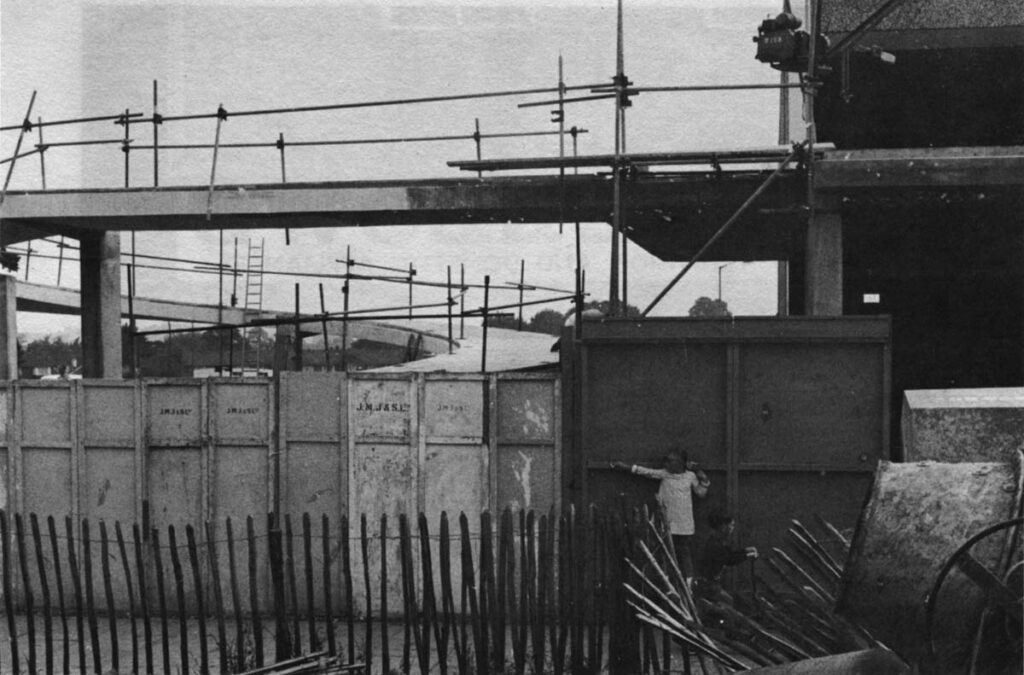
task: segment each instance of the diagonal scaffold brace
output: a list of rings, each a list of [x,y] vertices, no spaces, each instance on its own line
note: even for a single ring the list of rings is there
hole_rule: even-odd
[[[664,297],[671,290],[707,252],[746,212],[756,201],[782,174],[789,164],[806,153],[806,142],[794,146],[793,150],[751,195],[690,260],[687,264],[669,283],[642,312],[640,316],[647,316],[650,312]]]

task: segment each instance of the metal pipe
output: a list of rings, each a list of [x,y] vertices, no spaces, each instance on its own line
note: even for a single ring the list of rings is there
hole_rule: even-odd
[[[515,96],[546,93],[553,93],[555,88],[541,88],[523,89],[464,94],[371,101],[337,104],[254,110],[231,112],[232,116],[245,116],[324,111],[425,103]],[[208,119],[215,116],[214,114],[190,114],[188,115],[164,116],[162,122],[204,119]],[[584,85],[575,85],[569,89],[579,90],[592,89],[601,84],[588,84]],[[151,120],[141,119],[135,122],[145,122]]]
[[[767,147],[725,151],[706,150],[664,153],[644,153],[624,154],[618,159],[624,163],[635,166],[656,165],[699,165],[776,163],[788,155],[792,148],[784,146]],[[615,154],[573,156],[564,160],[554,157],[512,158],[489,159],[478,163],[473,160],[461,160],[449,161],[446,165],[464,170],[518,170],[566,167],[614,167],[616,162]],[[818,144],[815,150],[817,157],[834,148],[832,144]]]
[[[157,111],[158,107],[158,82],[154,78],[153,83],[153,116],[152,120],[153,126],[153,147],[154,151],[153,160],[153,167],[154,187],[159,186],[159,138],[158,129],[161,122],[161,119]]]
[[[776,83],[768,83],[766,84],[708,85],[657,86],[647,87],[629,87],[627,92],[634,93],[682,92],[711,91],[742,90],[799,88],[800,84]],[[599,92],[614,91],[610,89],[599,88],[592,91]]]
[[[321,319],[322,329],[324,344],[324,354],[325,372],[331,372],[330,356],[327,323],[327,316],[325,304],[323,284],[319,283],[319,292],[322,318]]]
[[[53,126],[77,123],[82,123],[98,121],[117,121],[125,118],[122,113],[117,115],[68,119],[51,121],[43,123],[46,126]],[[0,127],[0,132],[20,129],[25,125],[11,125]],[[132,118],[140,117],[144,114],[140,112],[131,114]]]
[[[521,270],[519,286],[519,294],[517,331],[522,331],[523,323],[523,314],[522,310],[523,306],[523,297],[525,277],[525,259],[521,259]]]
[[[486,373],[486,361],[488,333],[488,312],[490,276],[485,274],[484,302],[482,318],[483,328],[481,359],[481,373]]]
[[[481,142],[482,136],[480,133],[480,129],[479,118],[475,118],[475,131],[472,137],[475,143],[476,155],[477,161],[481,161],[482,157],[482,153]],[[478,171],[478,177],[482,177],[482,171]]]
[[[413,295],[413,277],[416,273],[416,272],[411,261],[409,264],[408,292],[409,302],[409,318],[412,319]]]
[[[290,147],[309,147],[355,145],[390,144],[423,142],[477,140],[476,134],[467,134],[432,136],[352,139],[309,141],[294,141],[283,144],[283,133],[276,142],[251,142],[221,143],[219,147],[240,149],[271,148],[283,149],[284,144]],[[536,132],[513,132],[480,134],[479,139],[516,138],[557,135],[558,131],[538,131]],[[196,143],[187,144],[166,144],[158,147],[165,150],[207,149],[215,147],[211,144]],[[150,145],[133,145],[133,150],[147,150],[156,148]],[[580,129],[579,133],[588,133],[588,129]],[[477,159],[481,159],[478,152]]]
[[[350,284],[349,279],[345,279],[343,286],[343,309],[342,332],[342,361],[341,368],[343,372],[347,372],[347,340],[349,312]]]
[[[130,166],[130,148],[129,127],[127,123],[123,126],[125,132],[122,147],[122,151],[125,155],[124,178],[125,188],[129,188]],[[130,113],[130,109],[125,109],[125,120]]]
[[[0,165],[10,163],[12,163],[18,159],[30,156],[35,154],[41,152],[41,150],[37,148],[30,151],[11,156],[0,161]]]
[[[226,119],[227,116],[221,103],[218,109],[215,137],[211,170],[211,175],[209,184],[208,199],[206,218],[207,222],[211,220],[213,196],[214,190],[216,169],[221,126],[222,122]]]
[[[4,183],[1,191],[0,189],[0,204],[3,203],[15,165],[15,161],[18,157],[23,139],[26,132],[30,128],[30,124],[29,120],[36,96],[36,91],[34,90],[31,96],[21,129]]]
[[[546,106],[558,103],[562,104],[588,101],[601,100],[615,97],[615,94],[599,94],[595,95],[569,98],[563,98],[552,100],[548,100],[537,102],[522,103],[517,105],[518,108],[524,108]]]
[[[455,300],[452,298],[451,273],[451,266],[447,265],[447,302],[448,314],[447,318],[448,338],[448,350],[449,354],[453,354],[453,341],[452,308]]]
[[[301,326],[300,319],[300,284],[296,283],[294,288],[295,302],[294,327],[294,339],[295,370],[299,372],[303,371],[301,341],[302,339],[300,333]]]
[[[464,338],[464,326],[465,304],[465,297],[467,288],[465,284],[465,274],[464,263],[460,263],[460,340]]]
[[[128,290],[129,324],[129,338],[130,354],[131,374],[133,379],[138,377],[138,361],[136,333],[137,329],[134,311],[134,298],[133,267],[129,265],[126,271]]]
[[[693,257],[684,268],[656,297],[640,315],[645,317],[658,303],[699,260],[710,248],[749,208],[781,175],[786,166],[800,153],[803,146],[799,146],[788,155],[772,173],[719,229],[712,237]]]
[[[45,155],[44,150],[41,146],[39,149],[41,176],[41,184],[44,191],[47,189],[46,181],[45,160]],[[39,143],[42,147],[44,141],[43,136],[42,121],[40,116],[37,120],[37,127],[39,135]]]
[[[397,268],[373,264],[358,262],[348,257],[345,261],[335,260],[335,262],[345,262],[347,266],[358,266],[396,272],[405,273],[407,270],[403,268]]]
[[[564,98],[563,57],[559,52],[558,63],[558,107],[555,113],[557,118],[559,139],[559,159],[564,161],[565,153],[565,121]],[[563,233],[564,217],[565,189],[565,165],[559,165],[559,235]],[[482,176],[482,170],[477,173]]]
[[[37,148],[46,149],[56,147],[65,147],[93,145],[116,144],[124,145],[126,141],[130,143],[133,139],[95,139],[97,140],[57,142],[43,143],[41,142],[37,144]]]

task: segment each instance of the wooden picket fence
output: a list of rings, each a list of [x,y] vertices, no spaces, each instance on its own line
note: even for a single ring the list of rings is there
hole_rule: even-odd
[[[224,521],[220,540],[210,522],[198,533],[191,524],[181,528],[149,528],[66,519],[61,529],[53,517],[0,513],[3,598],[8,640],[0,640],[0,672],[66,672],[242,672],[320,650],[371,673],[537,673],[658,672],[670,668],[671,650],[663,649],[660,663],[653,633],[631,617],[621,587],[632,572],[624,561],[649,529],[644,513],[602,513],[593,508],[584,512],[480,514],[478,530],[463,513],[454,526],[443,512],[434,535],[425,516],[399,516],[395,534],[387,516],[334,523],[305,514],[294,530],[291,517],[246,518],[244,533],[236,533],[230,518]],[[127,592],[127,605],[118,610],[112,575]]]

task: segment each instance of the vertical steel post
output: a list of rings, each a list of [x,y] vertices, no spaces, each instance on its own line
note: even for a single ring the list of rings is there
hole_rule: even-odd
[[[523,327],[523,307],[524,293],[525,271],[525,259],[521,259],[521,267],[519,285],[519,300],[517,330],[521,332]]]
[[[448,353],[453,354],[453,324],[452,309],[454,301],[451,294],[452,292],[452,281],[451,266],[447,265],[447,309],[448,347]]]
[[[479,118],[475,118],[475,129],[473,137],[475,143],[477,160],[480,161],[482,157],[481,142],[481,138]],[[482,178],[482,170],[478,170],[478,178]]]
[[[153,140],[154,149],[153,162],[153,173],[154,187],[159,186],[159,138],[158,129],[161,122],[161,117],[158,113],[158,83],[155,79],[153,82]]]
[[[484,284],[483,327],[481,362],[481,373],[486,373],[486,358],[487,350],[488,328],[489,289],[490,285],[490,276],[486,274]]]
[[[342,372],[347,372],[347,332],[348,325],[347,323],[349,307],[350,289],[350,278],[352,262],[350,246],[346,247],[346,274],[342,289],[343,295],[342,345],[342,357],[341,368]]]
[[[565,168],[563,163],[565,156],[565,113],[564,108],[565,86],[563,75],[563,57],[559,52],[558,63],[558,107],[556,113],[558,125],[559,147],[559,157],[560,161],[559,170],[559,234],[563,233],[564,217],[565,183]]]
[[[294,293],[295,295],[295,333],[294,340],[295,370],[300,373],[303,369],[302,358],[300,313],[300,283],[295,283]]]
[[[129,180],[130,176],[130,134],[129,122],[130,108],[126,108],[124,115],[124,138],[122,146],[122,151],[124,154],[124,187],[127,188],[130,186]]]
[[[409,301],[408,316],[411,321],[413,317],[413,278],[416,272],[411,261],[409,267],[408,294]]]
[[[327,321],[327,315],[325,305],[323,284],[319,283],[319,291],[321,311],[321,319],[324,344],[324,354],[325,372],[330,372],[331,368],[329,347]]]
[[[137,330],[134,309],[134,296],[135,292],[133,275],[134,269],[134,264],[129,264],[127,268],[128,301],[129,309],[129,350],[131,369],[131,377],[134,379],[138,377],[139,363],[136,335]]]
[[[285,152],[285,144],[283,134],[283,132],[279,132],[279,137],[276,144],[278,149],[279,149],[281,169],[282,183],[287,183],[286,175]],[[285,230],[286,245],[290,245],[290,229],[286,227]]]
[[[464,339],[465,300],[466,293],[467,289],[465,283],[465,274],[464,263],[460,263],[460,340]]]

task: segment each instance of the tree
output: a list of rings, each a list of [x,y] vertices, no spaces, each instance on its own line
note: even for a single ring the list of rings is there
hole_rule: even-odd
[[[501,314],[489,315],[486,319],[486,324],[488,327],[501,328],[515,330],[518,328],[518,321],[517,317],[511,314],[503,313]]]
[[[528,326],[528,330],[558,336],[565,322],[565,316],[556,310],[546,309],[537,313],[530,321]]]
[[[701,296],[695,302],[689,311],[689,316],[702,318],[719,317],[731,317],[732,315],[727,306],[726,302],[720,299],[712,299],[706,296]]]

